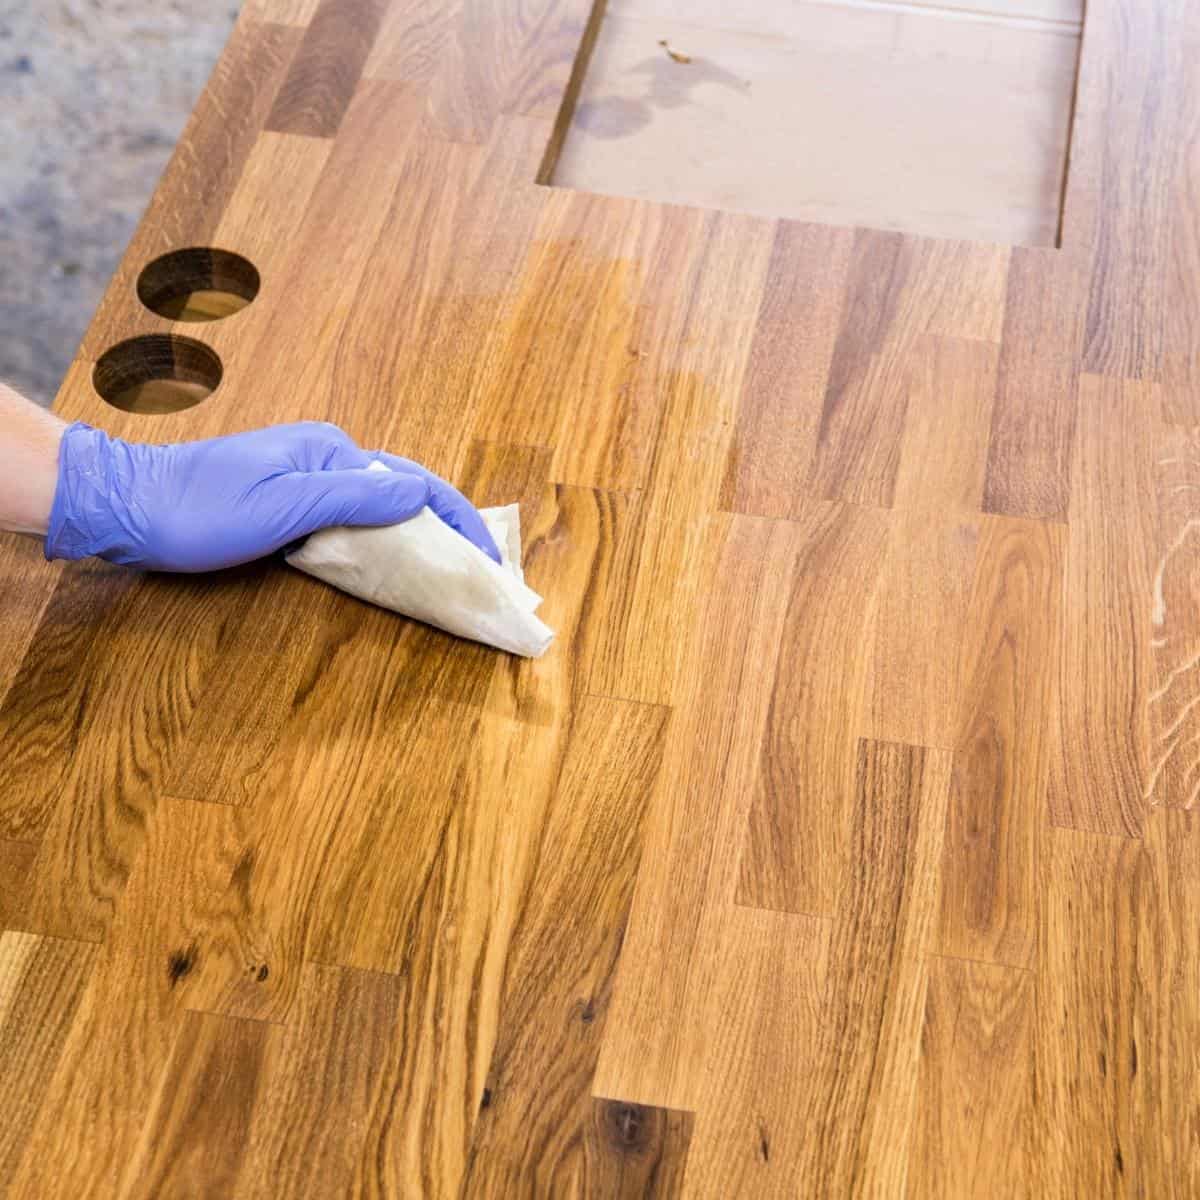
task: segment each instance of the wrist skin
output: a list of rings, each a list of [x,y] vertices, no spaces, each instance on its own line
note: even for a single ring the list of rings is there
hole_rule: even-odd
[[[61,420],[0,383],[0,529],[43,537],[47,533],[58,480],[58,462],[61,440],[66,427]]]

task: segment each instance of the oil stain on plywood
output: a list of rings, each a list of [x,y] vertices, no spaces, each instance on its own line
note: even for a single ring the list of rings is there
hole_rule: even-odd
[[[1056,245],[1082,21],[1082,0],[1012,0],[1002,3],[913,4],[861,0],[783,5],[760,0],[731,9],[712,0],[687,6],[674,0],[613,0],[607,7],[552,181],[558,186],[842,225],[860,225],[936,236],[1043,246]]]

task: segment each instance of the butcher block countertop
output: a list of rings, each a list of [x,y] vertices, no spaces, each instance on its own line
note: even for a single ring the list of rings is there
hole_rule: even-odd
[[[599,17],[584,0],[250,0],[59,393],[57,411],[135,440],[182,440],[308,417],[339,423],[361,443],[421,459],[484,505],[521,501],[527,576],[558,639],[543,660],[520,661],[369,607],[273,561],[205,577],[146,576],[97,562],[47,565],[32,540],[0,541],[0,1191],[7,1197],[674,1196],[1186,1196],[1200,1194],[1200,595],[1200,157],[1200,17],[1186,0],[1090,0],[1059,248],[1008,248],[610,198],[546,186]],[[221,321],[173,322],[139,303],[137,279],[163,253],[201,246],[243,255],[261,279],[253,303]],[[123,362],[222,378],[210,397],[180,412],[120,411],[98,398],[96,361],[131,338]]]

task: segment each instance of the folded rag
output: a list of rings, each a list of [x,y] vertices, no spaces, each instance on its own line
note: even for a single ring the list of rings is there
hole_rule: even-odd
[[[425,507],[414,518],[397,525],[377,527],[332,527],[316,532],[286,557],[289,564],[355,596],[455,634],[524,657],[540,657],[555,635],[535,614],[543,599],[524,584],[522,571],[519,505],[480,510],[502,556],[499,565]],[[384,464],[375,461],[369,469],[388,470]]]

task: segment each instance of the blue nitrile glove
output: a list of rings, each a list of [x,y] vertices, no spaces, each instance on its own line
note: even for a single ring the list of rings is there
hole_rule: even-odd
[[[76,559],[94,555],[113,562],[154,570],[197,572],[220,569],[261,557],[328,525],[387,525],[409,519],[428,503],[459,532],[498,560],[498,555],[478,513],[459,493],[433,475],[409,465],[391,474],[366,470],[373,458],[336,426],[318,422],[305,422],[196,442],[161,445],[128,443],[78,422],[65,429],[59,453],[58,480],[45,543],[46,558]]]

